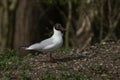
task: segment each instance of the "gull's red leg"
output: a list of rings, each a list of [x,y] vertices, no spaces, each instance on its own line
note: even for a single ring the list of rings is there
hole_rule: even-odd
[[[50,56],[50,62],[52,62],[53,64],[54,60],[54,59],[51,53],[50,52],[49,58]]]

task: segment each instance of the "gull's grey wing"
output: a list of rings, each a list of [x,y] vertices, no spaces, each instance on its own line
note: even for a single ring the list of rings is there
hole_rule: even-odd
[[[42,50],[48,45],[54,44],[53,43],[53,39],[51,38],[47,39],[46,39],[40,42],[41,43],[36,43],[32,45],[25,49],[28,50]]]

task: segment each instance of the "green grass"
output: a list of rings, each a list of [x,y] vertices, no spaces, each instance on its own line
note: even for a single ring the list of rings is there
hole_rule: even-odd
[[[32,79],[29,75],[28,77],[28,73],[26,71],[22,71],[20,75],[20,79],[23,80],[32,80]]]
[[[63,73],[59,74],[53,74],[46,72],[44,75],[43,79],[46,80],[90,80],[90,78],[88,76],[79,74],[80,73],[71,74],[71,75]]]
[[[15,63],[19,61],[21,59],[15,55],[15,51],[10,49],[6,50],[5,52],[1,51],[0,54],[0,70],[9,70],[15,68]]]
[[[4,80],[12,80],[12,77],[15,75],[12,74],[13,70],[17,70],[19,74],[20,75],[16,77],[19,77],[20,79],[21,80],[32,80],[25,71],[30,69],[31,68],[29,64],[26,60],[31,57],[33,56],[30,54],[26,56],[23,58],[18,57],[15,53],[15,51],[11,49],[8,49],[4,51],[0,51],[0,72],[2,72],[2,77],[1,75],[0,80],[2,78]]]
[[[3,79],[4,80],[11,80],[12,78],[11,74],[12,73],[8,72],[4,74]]]
[[[91,67],[89,68],[92,73],[99,74],[103,74],[101,73],[106,72],[106,70],[105,66],[101,65],[97,65],[96,67]]]
[[[106,76],[102,77],[102,80],[111,80],[107,77],[109,76]]]

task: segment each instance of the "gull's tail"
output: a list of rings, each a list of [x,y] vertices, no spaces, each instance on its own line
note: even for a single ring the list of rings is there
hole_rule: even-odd
[[[22,50],[27,50],[27,47],[23,46],[18,49]]]
[[[30,47],[20,47],[20,49],[25,50],[34,50]]]
[[[19,47],[22,49],[26,50],[27,47]]]

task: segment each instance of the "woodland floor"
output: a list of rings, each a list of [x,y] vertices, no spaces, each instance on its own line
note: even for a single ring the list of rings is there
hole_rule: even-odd
[[[5,70],[0,70],[0,78],[4,80],[4,79],[13,80],[120,80],[120,43],[117,43],[111,42],[109,43],[105,43],[93,45],[88,47],[81,51],[79,50],[81,49],[71,49],[67,50],[57,51],[52,52],[53,55],[55,59],[55,62],[53,63],[49,62],[48,52],[48,54],[41,54],[30,57],[27,57],[16,63],[11,63],[9,64],[14,64],[14,68]]]

